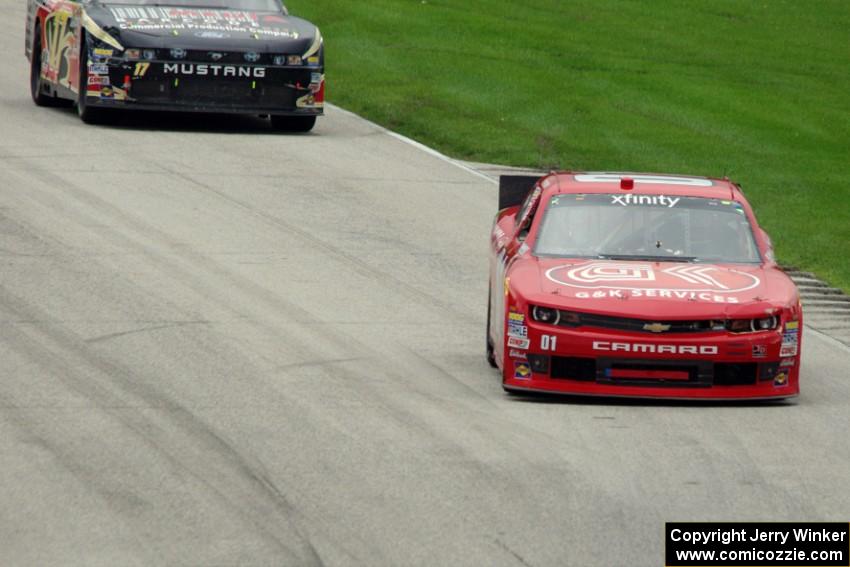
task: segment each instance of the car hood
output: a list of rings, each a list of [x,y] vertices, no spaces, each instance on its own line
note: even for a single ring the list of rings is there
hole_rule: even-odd
[[[151,48],[216,49],[237,49],[264,52],[281,52],[285,54],[302,54],[308,51],[320,33],[315,25],[305,20],[278,12],[264,12],[244,10],[195,9],[183,7],[122,5],[105,3],[95,3],[86,6],[86,14],[95,24],[115,37],[125,47]]]
[[[667,319],[757,317],[795,303],[799,297],[792,281],[779,269],[757,265],[627,261],[544,259],[529,257],[518,261],[511,273],[511,283],[528,302],[608,315],[639,318]]]

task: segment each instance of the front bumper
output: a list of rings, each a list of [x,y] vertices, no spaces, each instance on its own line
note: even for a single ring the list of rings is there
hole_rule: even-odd
[[[780,356],[784,336],[778,330],[740,335],[725,333],[655,335],[651,333],[618,333],[601,330],[572,330],[529,322],[527,329],[528,349],[516,348],[524,342],[506,337],[505,354],[502,369],[504,388],[511,391],[542,392],[597,396],[678,399],[778,399],[799,395],[800,335],[796,333],[797,353],[793,356]]]
[[[90,60],[85,102],[92,106],[132,109],[264,114],[299,116],[314,116],[324,114],[324,76],[322,67],[276,67],[272,66],[162,61],[128,61],[112,58],[107,60]]]

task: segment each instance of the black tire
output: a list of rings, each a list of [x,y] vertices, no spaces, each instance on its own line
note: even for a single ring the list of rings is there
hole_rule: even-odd
[[[316,124],[317,116],[283,116],[271,115],[271,125],[273,129],[281,132],[304,133],[311,131]]]
[[[44,85],[41,76],[42,52],[42,30],[40,22],[37,22],[35,30],[33,31],[34,37],[31,56],[30,84],[32,101],[38,106],[51,107],[60,105],[60,100],[44,92]]]
[[[487,322],[485,330],[486,342],[486,358],[489,365],[494,368],[498,368],[495,358],[494,347],[489,332],[490,332],[491,314],[491,292],[488,292],[487,318]]]
[[[83,122],[89,124],[98,124],[103,122],[104,114],[103,110],[87,105],[88,66],[88,54],[87,35],[83,30],[80,51],[78,93],[76,104],[78,115]]]

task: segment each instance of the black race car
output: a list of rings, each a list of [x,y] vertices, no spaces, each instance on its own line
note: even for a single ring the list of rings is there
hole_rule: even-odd
[[[291,131],[310,131],[324,108],[324,55],[322,34],[315,25],[291,15],[278,0],[28,0],[25,52],[31,63],[31,94],[36,104],[43,106],[74,102],[84,122],[98,122],[109,108],[214,112],[269,115],[274,128]]]

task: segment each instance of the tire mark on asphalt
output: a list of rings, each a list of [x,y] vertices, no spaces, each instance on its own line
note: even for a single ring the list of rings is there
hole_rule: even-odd
[[[85,221],[82,226],[97,226],[100,236],[108,236],[112,244],[119,243],[132,249],[138,249],[158,267],[162,273],[182,285],[189,281],[193,292],[224,308],[233,313],[234,317],[242,319],[262,329],[267,335],[280,337],[282,344],[295,344],[300,352],[311,353],[311,358],[327,357],[327,354],[316,349],[314,344],[321,344],[321,340],[311,344],[310,337],[304,337],[304,332],[282,335],[283,330],[269,321],[267,308],[253,317],[246,317],[244,313],[232,307],[234,294],[247,295],[254,300],[272,299],[270,307],[275,311],[284,313],[287,318],[302,321],[314,318],[307,311],[276,296],[252,281],[235,276],[213,261],[202,256],[177,248],[181,260],[192,264],[194,268],[187,268],[175,258],[170,258],[154,253],[149,247],[134,240],[125,234],[95,222],[87,213],[77,212],[77,217]],[[332,340],[333,345],[329,352],[351,351],[347,344],[355,341],[349,335],[339,336],[335,333],[328,333],[329,329],[321,328],[324,337]],[[52,197],[33,187],[29,197],[61,214],[68,214],[68,209],[52,201]],[[136,230],[150,238],[154,234],[169,243],[169,238],[155,229],[130,219],[123,219]],[[211,288],[209,282],[217,278],[202,275],[211,272],[214,276],[233,282],[232,293],[223,294],[218,290]],[[46,314],[19,316],[17,318],[32,321],[53,321]],[[87,204],[114,214],[121,213],[104,202],[100,208],[97,202]],[[78,187],[64,181],[63,191],[73,193],[79,191]],[[110,406],[121,405],[109,400],[106,405]],[[374,558],[381,554],[374,548]],[[203,435],[209,434],[211,430],[202,430]],[[350,556],[351,550],[342,550]],[[149,405],[158,407],[152,400]],[[188,417],[192,415],[184,408]]]
[[[160,164],[161,169],[171,175],[183,180],[194,187],[215,195],[222,200],[246,212],[279,230],[282,230],[295,236],[307,245],[318,249],[318,251],[344,264],[357,273],[382,285],[387,285],[406,295],[415,297],[422,305],[435,306],[456,318],[462,318],[465,323],[479,323],[480,316],[459,312],[458,306],[445,301],[441,298],[421,290],[387,272],[371,266],[366,267],[362,257],[352,255],[339,248],[319,239],[316,234],[300,228],[280,218],[258,209],[190,176]]]
[[[85,339],[85,342],[92,344],[107,341],[116,338],[139,333],[145,333],[158,330],[175,328],[193,325],[207,325],[212,323],[212,321],[184,321],[153,326],[106,334],[90,338]]]
[[[38,335],[31,337],[26,331],[5,339],[5,343],[15,347],[18,352],[37,362],[48,361],[54,370],[53,375],[82,396],[95,402],[99,408],[147,442],[149,446],[173,465],[201,482],[254,526],[267,540],[272,541],[296,564],[323,565],[311,540],[296,523],[304,520],[302,515],[264,474],[257,472],[257,461],[244,455],[199,418],[175,401],[152,388],[134,371],[88,348],[85,343],[58,322],[30,329]],[[232,471],[232,478],[212,479],[199,473],[181,457],[192,452],[189,447],[176,445],[172,434],[162,428],[162,424],[172,431],[179,431],[202,446],[207,457],[216,457],[222,469]],[[39,319],[47,316],[33,306],[27,304],[0,286],[0,308],[15,317]],[[148,408],[156,409],[162,422],[158,433],[139,410],[119,411],[108,408],[128,403],[127,399],[140,401]],[[67,362],[75,359],[96,370],[101,377],[100,382],[77,374]],[[287,526],[299,541],[295,547],[271,529],[270,525]],[[247,510],[242,503],[246,500],[252,504]],[[67,465],[79,469],[82,463]],[[51,343],[58,352],[47,348]],[[103,478],[93,473],[91,479]]]
[[[233,273],[211,258],[172,244],[173,240],[169,235],[91,194],[75,184],[64,181],[64,190],[69,191],[86,205],[119,220],[124,227],[130,227],[149,240],[156,239],[185,261],[195,266],[189,270],[173,260],[157,254],[147,245],[107,226],[101,226],[99,231],[109,234],[109,240],[142,253],[162,266],[162,272],[180,283],[193,282],[192,290],[229,309],[235,294],[246,295],[253,301],[262,301],[275,311],[300,323],[322,321],[299,304],[288,301],[248,278]],[[309,360],[320,360],[331,357],[336,353],[355,351],[357,357],[379,359],[386,357],[387,349],[378,350],[366,344],[355,335],[340,331],[328,325],[303,325],[300,333],[282,335],[279,327],[259,316],[251,319],[252,324],[261,326],[264,333],[279,337],[283,344],[293,344],[298,352],[309,353]],[[495,408],[488,394],[476,391],[446,372],[439,372],[438,376],[445,378]],[[226,296],[209,289],[209,282],[217,278],[232,281],[232,293]],[[388,378],[398,379],[421,394],[428,391],[413,381],[406,381],[402,373],[393,372],[387,365],[382,371]],[[397,422],[410,424],[412,414],[398,415],[391,398],[385,398],[388,402],[385,407],[399,418]],[[33,164],[34,173],[45,176],[47,181],[52,181],[54,174],[37,170],[37,164]],[[369,384],[368,375],[359,374],[355,377],[360,384]],[[409,364],[409,357],[404,357],[396,367],[403,368]],[[426,427],[434,434],[438,434],[435,423]],[[437,400],[428,394],[438,405],[446,405],[447,399]],[[234,316],[245,317],[244,312],[233,310]],[[378,388],[373,390],[373,395],[384,397]],[[547,435],[542,432],[524,428],[536,435]],[[212,277],[200,277],[201,272],[209,273]],[[449,309],[452,316],[458,316],[457,310]],[[452,406],[461,402],[454,400],[447,403]],[[327,350],[318,348],[321,344],[327,344]],[[439,433],[440,437],[449,442],[444,433]],[[345,255],[344,262],[353,261]],[[425,358],[416,358],[420,363]],[[93,220],[86,224],[95,224]]]

